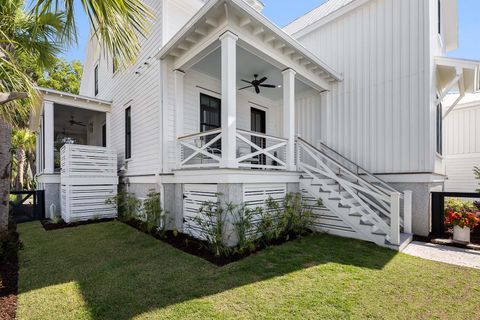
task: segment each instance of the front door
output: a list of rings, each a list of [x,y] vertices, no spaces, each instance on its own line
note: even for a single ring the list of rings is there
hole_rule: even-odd
[[[266,134],[266,112],[262,110],[251,107],[251,131],[259,133]],[[258,137],[252,136],[251,141],[262,149],[266,148],[266,139],[262,137]],[[255,158],[259,165],[266,165],[266,155],[260,155]],[[252,148],[252,153],[257,151]]]
[[[203,132],[216,129],[221,127],[221,100],[217,98],[204,94],[200,94],[200,132]],[[209,152],[214,153],[221,153],[221,141],[219,140],[209,147]],[[216,136],[205,136],[205,144],[211,140]]]

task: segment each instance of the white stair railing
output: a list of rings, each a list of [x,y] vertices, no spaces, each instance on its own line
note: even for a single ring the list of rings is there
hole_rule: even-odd
[[[326,179],[333,180],[335,187],[339,190],[331,190],[331,195],[338,194],[343,202],[351,202],[341,204],[348,205],[355,201],[355,207],[360,207],[357,211],[362,217],[363,221],[372,223],[378,231],[386,234],[386,238],[391,244],[398,245],[400,242],[400,231],[403,226],[405,232],[411,232],[411,192],[408,192],[404,195],[376,177],[340,155],[341,159],[339,160],[333,158],[331,153],[327,154],[324,145],[323,150],[317,148],[301,138],[297,138],[297,162],[298,170],[304,172],[310,177],[314,179],[313,181],[319,184]],[[405,224],[400,214],[400,205],[402,197],[404,200],[404,217],[407,222]],[[346,167],[352,164],[356,166],[356,172]],[[340,197],[346,193],[349,197]]]

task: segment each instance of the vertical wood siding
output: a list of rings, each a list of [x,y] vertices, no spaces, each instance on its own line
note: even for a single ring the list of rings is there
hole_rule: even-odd
[[[104,55],[96,49],[95,40],[91,40],[87,48],[85,68],[81,86],[80,94],[93,96],[93,72],[95,65],[99,64],[99,91],[98,98],[112,101],[112,116],[111,120],[112,128],[112,146],[118,153],[119,166],[123,165],[124,159],[124,109],[131,105],[132,113],[132,157],[128,163],[128,175],[152,174],[158,171],[160,163],[159,156],[160,137],[159,132],[161,127],[159,121],[160,103],[160,82],[159,61],[153,57],[162,46],[168,35],[174,34],[198,9],[201,5],[201,1],[197,1],[145,0],[155,14],[155,18],[152,24],[149,36],[141,42],[141,49],[136,63],[126,69],[113,74],[112,59]],[[168,116],[173,116],[171,111]],[[163,20],[164,16],[169,18]]]
[[[333,85],[332,91],[327,94],[327,110],[321,110],[326,117],[322,122],[324,133],[323,139],[332,147],[347,157],[374,172],[381,173],[422,172],[433,172],[433,163],[431,149],[430,59],[429,22],[429,2],[414,0],[378,0],[370,1],[364,5],[298,39],[305,46],[325,62],[344,75],[344,81]]]
[[[479,105],[465,108],[460,108],[450,113],[446,119],[445,124],[446,149],[445,152],[446,172],[448,179],[445,184],[446,191],[461,192],[473,192],[480,188],[480,181],[475,179],[473,168],[480,165],[480,125],[480,102]]]

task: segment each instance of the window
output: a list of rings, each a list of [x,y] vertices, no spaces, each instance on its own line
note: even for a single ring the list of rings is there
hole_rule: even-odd
[[[437,15],[438,22],[437,20],[438,25],[437,26],[438,30],[438,34],[441,34],[442,24],[442,11],[441,0],[438,0],[437,14],[438,16]]]
[[[437,105],[436,116],[436,150],[438,154],[443,155],[443,108],[441,103]]]
[[[129,107],[125,109],[125,159],[130,159],[131,157],[131,107]]]
[[[98,65],[96,65],[94,71],[94,93],[96,97],[98,93]]]
[[[106,123],[102,125],[102,147],[106,147],[107,146],[106,139],[106,135],[107,131],[106,128]]]
[[[200,94],[200,131],[203,132],[216,129],[221,127],[221,100],[217,98],[204,94]],[[211,148],[221,150],[221,141],[219,140],[212,145]],[[205,143],[209,143],[208,142],[215,137],[209,136],[205,137]]]

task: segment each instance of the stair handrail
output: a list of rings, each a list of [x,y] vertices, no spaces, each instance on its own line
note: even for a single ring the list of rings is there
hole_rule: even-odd
[[[369,181],[363,178],[358,174],[360,173],[355,173],[351,170],[347,168],[336,160],[326,154],[318,148],[313,145],[300,137],[297,137],[298,140],[306,145],[326,158],[332,162],[337,166],[343,170],[355,176],[360,180],[365,183],[369,185],[376,190],[384,194],[389,196],[394,193],[398,194],[402,197],[403,193],[393,188],[392,187],[388,188],[390,192],[387,192],[383,189],[376,186]],[[389,187],[388,184],[387,184],[380,179],[372,175],[374,174],[369,174],[371,175],[375,178],[382,182],[388,187]],[[347,160],[353,164],[356,164],[350,161],[350,160],[346,159]]]
[[[358,175],[363,174],[364,174],[376,182],[392,192],[397,192],[401,194],[402,196],[402,192],[388,184],[384,181],[376,176],[372,173],[357,164],[335,150],[320,141],[320,143],[321,147],[333,153],[337,156],[341,158],[343,160],[356,167],[357,173]],[[362,171],[362,173],[359,172]]]

